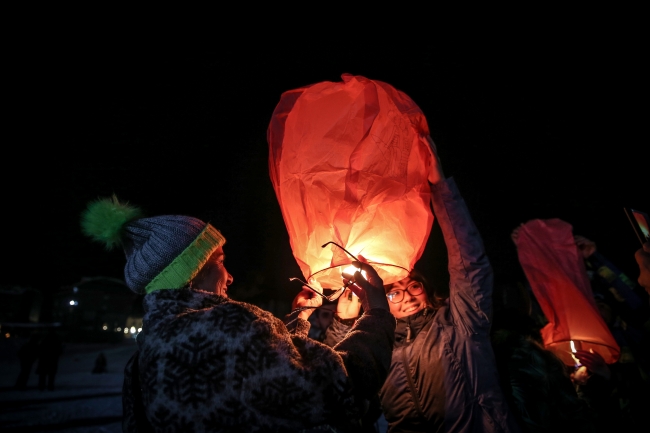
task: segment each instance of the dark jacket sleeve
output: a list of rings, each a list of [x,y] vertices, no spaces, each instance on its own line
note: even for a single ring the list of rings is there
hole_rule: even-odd
[[[374,309],[363,315],[352,327],[334,320],[326,332],[324,344],[333,348],[340,355],[358,397],[369,399],[377,393],[386,378],[390,365],[394,338],[395,320],[388,310]],[[283,322],[289,323],[291,327],[290,331],[292,335],[307,339],[310,323],[301,319],[294,319],[288,315]]]
[[[307,320],[302,319],[298,317],[299,311],[294,311],[284,317],[283,322],[291,334],[304,337],[308,337],[309,331],[311,327],[311,323]]]
[[[336,320],[332,320],[332,322],[326,331],[325,336],[323,343],[331,347],[333,347],[345,338],[345,337],[352,327],[352,325],[346,325]]]
[[[388,310],[378,309],[373,309],[362,315],[352,327],[343,340],[334,346],[334,350],[341,356],[358,395],[368,399],[373,398],[379,390],[387,376],[391,361],[392,351],[394,341],[395,319]]]
[[[449,178],[442,182],[431,186],[433,210],[441,228],[448,251],[448,267],[450,275],[450,291],[449,300],[450,310],[457,325],[468,333],[489,332],[490,320],[492,311],[491,300],[493,285],[493,273],[484,249],[483,242],[453,179]]]

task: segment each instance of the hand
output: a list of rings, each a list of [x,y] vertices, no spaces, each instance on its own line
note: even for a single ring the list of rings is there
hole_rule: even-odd
[[[650,242],[645,242],[642,249],[639,249],[635,254],[635,258],[639,266],[640,270],[640,274],[638,279],[638,283],[650,294]]]
[[[591,376],[586,366],[581,365],[574,370],[570,375],[570,378],[573,383],[577,385],[586,385],[588,381]]]
[[[352,279],[353,283],[349,287],[360,299],[364,312],[369,311],[374,308],[384,309],[389,311],[388,301],[387,301],[383,287],[383,281],[378,275],[374,268],[369,264],[358,261],[353,261],[352,265],[366,272],[367,278],[364,278],[361,272],[357,271]],[[347,284],[350,280],[344,276],[344,280]]]
[[[361,304],[360,298],[358,296],[354,295],[350,288],[347,288],[339,298],[338,301],[336,311],[337,316],[342,319],[346,319],[357,318],[359,315]]]
[[[426,139],[429,145],[428,148],[432,158],[428,176],[428,181],[432,184],[436,184],[445,179],[442,169],[439,157],[437,153],[437,149],[430,135],[426,135]]]
[[[597,353],[583,350],[579,350],[575,352],[575,357],[579,359],[580,363],[584,366],[591,372],[594,374],[597,374],[609,380],[611,376],[611,372],[609,368],[605,362],[602,356]]]
[[[522,228],[524,224],[522,223],[514,229],[511,234],[511,238],[513,242],[517,245],[517,243],[520,231]]]
[[[296,310],[295,309],[299,307],[314,307],[309,309],[302,311],[297,316],[302,319],[307,320],[313,312],[315,308],[322,306],[322,298],[309,289],[303,286],[302,291],[297,294],[292,303],[292,309]]]
[[[574,236],[575,243],[585,259],[586,259],[596,252],[596,244],[592,241],[582,236]]]

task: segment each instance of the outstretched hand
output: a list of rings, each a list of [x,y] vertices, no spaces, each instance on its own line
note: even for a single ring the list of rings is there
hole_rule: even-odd
[[[596,252],[596,244],[592,241],[582,236],[577,235],[573,237],[579,250],[582,254],[585,259],[586,259]]]
[[[350,281],[354,282],[349,287],[359,298],[364,311],[369,311],[374,308],[389,310],[388,304],[383,287],[383,281],[371,265],[359,261],[355,261],[351,264],[367,274],[365,278],[360,271],[356,271],[353,277],[344,274],[344,280],[346,284]]]
[[[513,230],[511,234],[511,238],[513,242],[517,245],[517,243],[520,231],[522,228],[524,224],[522,223],[514,229]]]
[[[606,379],[610,379],[611,375],[611,372],[604,359],[600,354],[594,352],[579,350],[575,352],[575,357],[579,359],[580,363],[584,366],[591,372],[594,374],[598,374]]]
[[[312,307],[300,312],[298,315],[299,318],[306,320],[308,320],[309,316],[313,313],[314,309],[322,305],[322,298],[315,293],[309,289],[303,286],[302,291],[297,294],[292,303],[292,310],[301,307]]]

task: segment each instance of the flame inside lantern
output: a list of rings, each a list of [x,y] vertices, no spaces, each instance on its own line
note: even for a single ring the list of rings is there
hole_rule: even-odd
[[[575,354],[577,351],[573,340],[570,341],[571,352],[571,356],[573,359],[575,363],[575,367],[579,367],[581,364],[579,360],[575,355]]]

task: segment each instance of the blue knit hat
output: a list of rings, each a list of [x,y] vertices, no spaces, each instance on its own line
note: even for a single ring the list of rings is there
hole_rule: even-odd
[[[136,293],[142,294],[161,289],[177,289],[187,286],[217,248],[225,243],[225,238],[211,225],[193,217],[176,215],[142,218],[142,213],[138,208],[121,203],[114,197],[102,199],[90,203],[82,215],[82,229],[85,234],[111,248],[120,245],[125,249],[126,261],[124,273],[127,286]]]

